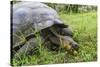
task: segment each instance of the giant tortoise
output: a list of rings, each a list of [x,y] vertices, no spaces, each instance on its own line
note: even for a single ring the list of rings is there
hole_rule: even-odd
[[[59,16],[55,10],[48,6],[42,3],[38,2],[19,2],[13,5],[12,6],[12,24],[11,22],[12,26],[11,25],[12,33],[12,45],[11,43],[12,49],[11,48],[12,54],[16,54],[17,53],[21,54],[25,53],[27,54],[34,52],[34,50],[39,44],[39,42],[45,46],[49,46],[51,50],[52,49],[55,50],[60,47],[61,47],[67,50],[72,52],[77,51],[79,47],[77,43],[73,40],[72,36],[72,32],[69,28],[67,24],[66,26],[61,20]]]

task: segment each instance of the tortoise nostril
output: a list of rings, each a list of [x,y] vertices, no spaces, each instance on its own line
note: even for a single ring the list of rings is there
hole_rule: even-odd
[[[78,48],[80,47],[76,44],[73,44],[72,47],[76,50],[80,49]]]

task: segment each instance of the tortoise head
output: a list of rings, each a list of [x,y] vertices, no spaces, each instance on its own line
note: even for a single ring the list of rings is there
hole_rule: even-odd
[[[75,54],[78,52],[79,48],[78,44],[70,37],[68,36],[60,36],[60,38],[61,46],[70,52],[70,53]]]
[[[72,34],[70,30],[69,32],[69,29],[66,29],[62,31],[59,31],[64,33],[64,35],[60,33],[57,33],[59,32],[55,30],[57,29],[52,28],[51,30],[54,35],[55,36],[51,37],[50,41],[51,39],[51,43],[52,42],[55,44],[57,44],[61,46],[63,48],[67,50],[69,50],[67,51],[73,54],[77,54],[79,47],[77,43],[77,42],[74,41],[72,37],[73,36],[68,35],[71,34]],[[65,32],[65,30],[66,30],[66,31]],[[67,33],[68,33],[68,34],[67,35]]]
[[[69,52],[69,53],[73,54],[77,54],[79,47],[78,45],[71,37],[67,36],[61,36],[61,35],[58,37],[53,37],[55,36],[51,37],[50,36],[50,40],[53,44],[58,45],[62,48],[63,48]]]

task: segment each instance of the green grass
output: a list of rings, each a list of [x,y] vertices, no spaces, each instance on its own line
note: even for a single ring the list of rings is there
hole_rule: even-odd
[[[11,59],[13,60],[13,64],[14,66],[19,65],[30,65],[45,64],[52,64],[65,63],[69,63],[84,62],[96,61],[97,59],[97,19],[96,12],[90,12],[88,13],[72,14],[66,14],[60,13],[60,18],[61,16],[62,22],[63,20],[65,24],[68,24],[74,33],[74,36],[73,37],[75,41],[77,41],[80,47],[79,49],[79,53],[75,56],[68,53],[66,52],[68,51],[60,51],[60,50],[57,52],[48,50],[48,49],[42,46],[41,47],[41,52],[38,56],[38,54],[30,56],[24,56],[20,59],[19,60],[14,58],[15,59]]]

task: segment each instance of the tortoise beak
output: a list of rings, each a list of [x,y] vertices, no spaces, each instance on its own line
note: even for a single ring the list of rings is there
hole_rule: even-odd
[[[77,55],[78,53],[79,48],[78,44],[72,44],[72,48],[69,52],[73,54],[73,55]]]
[[[78,44],[72,44],[72,48],[77,51],[79,50],[79,48]]]
[[[67,45],[63,47],[69,52],[67,53],[69,53],[73,55],[77,55],[78,54],[79,46],[76,44],[65,44]]]
[[[73,53],[71,54],[76,54],[78,52],[79,48],[78,44],[70,37],[68,36],[64,36],[63,38],[62,36],[62,41],[65,49],[69,51],[67,52]]]

